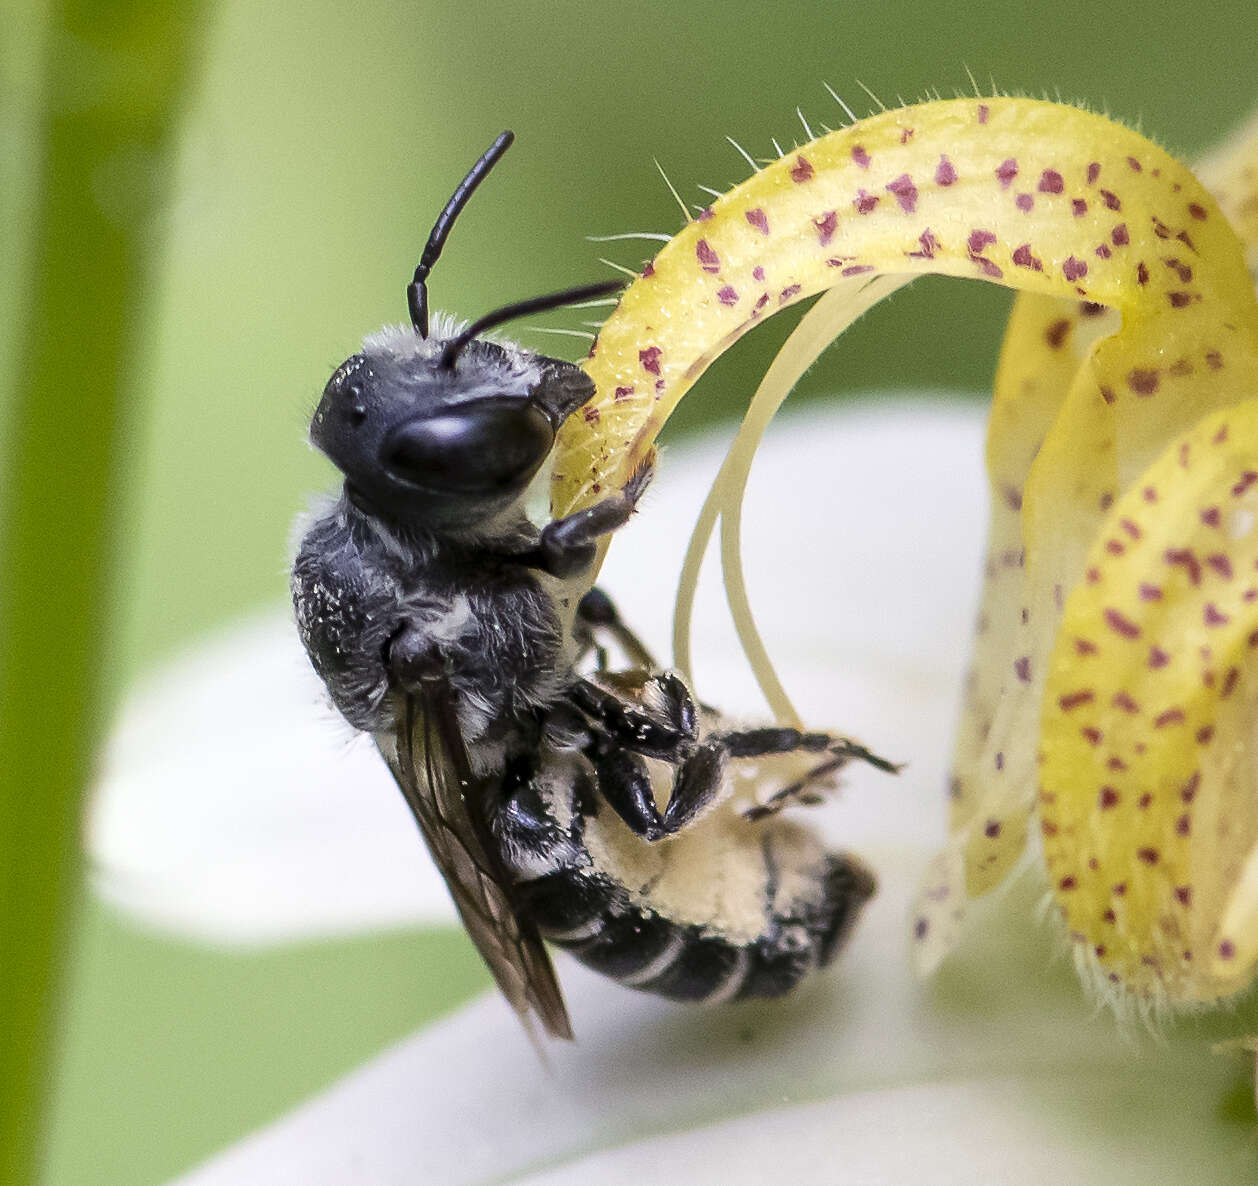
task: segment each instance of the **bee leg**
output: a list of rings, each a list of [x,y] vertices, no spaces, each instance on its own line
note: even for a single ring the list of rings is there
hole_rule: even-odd
[[[665,834],[675,834],[716,802],[724,788],[724,771],[727,760],[749,758],[798,752],[829,754],[828,758],[806,774],[802,780],[778,791],[762,809],[756,808],[745,814],[751,819],[779,810],[791,799],[800,798],[812,792],[820,779],[836,771],[854,758],[865,761],[880,769],[894,773],[900,769],[852,740],[820,732],[809,733],[786,727],[766,727],[715,734],[698,747],[680,766],[670,800],[663,814]]]
[[[599,632],[606,632],[635,666],[649,670],[655,669],[657,665],[647,649],[620,617],[613,602],[604,591],[595,586],[586,593],[578,604],[574,631],[584,651],[593,648],[596,652],[599,670],[604,672],[608,668],[606,648],[599,644]]]
[[[834,757],[808,770],[801,778],[778,789],[765,802],[749,808],[743,812],[744,819],[756,821],[776,814],[790,804],[815,805],[824,801],[824,794],[818,784],[844,766],[848,762],[848,757]]]
[[[598,539],[622,527],[632,515],[654,472],[654,454],[645,459],[623,488],[589,507],[549,523],[542,529],[537,548],[518,557],[521,561],[561,579],[576,575],[593,562]]]
[[[678,767],[668,804],[663,814],[661,836],[670,836],[676,834],[716,804],[728,788],[725,778],[726,767],[730,754],[720,738],[711,738],[698,746]]]
[[[569,701],[605,730],[622,749],[676,763],[687,755],[697,739],[698,723],[695,706],[683,682],[673,673],[665,672],[651,677],[646,682],[654,694],[655,704],[649,707],[635,701],[627,701],[587,680],[577,680],[566,690]]]
[[[655,840],[666,834],[663,820],[656,806],[650,775],[642,758],[620,747],[605,735],[596,734],[586,752],[593,765],[600,795],[635,834],[649,840]]]
[[[733,731],[716,734],[725,744],[732,758],[748,758],[796,752],[828,753],[845,761],[857,759],[889,773],[899,773],[900,766],[876,755],[862,745],[849,738],[822,732],[803,732],[789,727],[766,727],[754,729]]]

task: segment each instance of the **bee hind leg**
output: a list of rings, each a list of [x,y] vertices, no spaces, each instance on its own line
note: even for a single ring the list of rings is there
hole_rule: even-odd
[[[724,773],[728,756],[720,742],[713,740],[699,744],[675,761],[676,771],[668,804],[663,814],[657,808],[651,776],[643,758],[617,743],[605,734],[598,734],[586,752],[594,768],[600,794],[636,834],[652,842],[674,835],[713,805],[726,789]]]
[[[776,814],[786,807],[794,804],[812,806],[825,802],[825,780],[842,768],[848,761],[847,757],[833,757],[807,770],[801,778],[774,791],[765,801],[743,811],[744,818],[750,821],[757,821]]]
[[[765,818],[792,804],[814,805],[824,800],[819,784],[854,759],[865,762],[885,772],[898,774],[900,767],[874,754],[862,745],[848,738],[820,732],[804,733],[789,728],[772,727],[742,731],[725,735],[733,757],[753,757],[792,752],[825,753],[827,757],[805,773],[801,778],[778,789],[764,802],[744,811],[744,818],[753,821]]]
[[[605,729],[592,729],[586,752],[594,767],[600,794],[635,833],[652,842],[677,834],[717,804],[730,789],[724,773],[730,760],[799,752],[826,754],[826,758],[800,780],[777,791],[767,803],[751,809],[747,817],[755,819],[774,813],[791,802],[807,802],[820,780],[856,758],[893,773],[898,768],[853,741],[824,733],[804,733],[791,728],[770,727],[714,734],[701,742],[687,744],[681,737],[672,755],[659,749],[649,755],[668,761],[676,768],[669,800],[663,812],[657,808],[650,774],[639,752]]]

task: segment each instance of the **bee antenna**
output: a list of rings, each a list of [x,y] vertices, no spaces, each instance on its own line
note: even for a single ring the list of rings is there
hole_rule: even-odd
[[[411,283],[406,290],[412,324],[422,339],[428,337],[429,325],[426,280],[440,255],[453,224],[473,193],[514,141],[514,133],[508,130],[501,133],[475,163],[457,187],[434,224]]]
[[[439,364],[442,369],[452,369],[459,355],[470,341],[486,331],[521,316],[547,311],[581,301],[610,295],[620,290],[624,282],[617,280],[572,288],[506,305],[481,317],[447,343],[442,353]]]

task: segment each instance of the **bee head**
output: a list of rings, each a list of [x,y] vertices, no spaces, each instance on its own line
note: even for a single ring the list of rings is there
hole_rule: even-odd
[[[483,339],[482,333],[514,318],[613,293],[619,281],[566,290],[499,308],[458,332],[444,324],[430,337],[427,279],[462,208],[514,139],[504,131],[475,163],[454,192],[435,223],[406,294],[413,328],[383,331],[366,339],[362,352],[342,362],[329,380],[312,422],[311,439],[346,475],[347,486],[382,512],[415,525],[433,528],[473,527],[517,500],[546,460],[562,421],[594,393],[594,385],[576,366]]]
[[[444,361],[455,338],[421,338],[409,328],[386,330],[365,340],[363,350],[338,366],[325,388],[311,425],[311,441],[339,467],[354,492],[392,519],[432,528],[473,527],[517,501],[549,455],[562,421],[593,394],[593,384],[577,366],[478,338],[467,340],[449,366]]]

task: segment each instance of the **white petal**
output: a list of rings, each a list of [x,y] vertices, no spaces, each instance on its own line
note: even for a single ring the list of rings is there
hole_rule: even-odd
[[[255,942],[454,917],[394,785],[373,750],[333,719],[284,612],[235,629],[158,673],[127,705],[91,815],[89,837],[99,892],[147,921],[220,941]],[[899,784],[854,772],[843,805],[826,819],[854,849],[890,836],[938,840],[943,812],[940,774],[956,714],[957,688],[969,641],[986,508],[980,407],[935,399],[813,409],[784,417],[770,431],[749,485],[743,533],[748,582],[759,624],[790,691],[810,722],[854,734],[910,768]],[[667,656],[675,585],[689,533],[729,434],[721,440],[669,450],[642,512],[613,545],[600,582],[658,654]],[[764,706],[735,643],[714,559],[706,568],[697,605],[695,651],[700,692],[727,709],[763,716]]]
[[[762,1186],[767,1182],[818,1183],[887,1186],[926,1181],[931,1186],[973,1186],[977,1183],[1015,1183],[1019,1186],[1060,1186],[1064,1183],[1146,1186],[1150,1182],[1232,1183],[1247,1178],[1239,1140],[1220,1141],[1207,1107],[1198,1106],[1168,1134],[1164,1104],[1167,1084],[1089,1068],[1081,1086],[1079,1068],[1067,1068],[1041,1076],[994,1076],[979,1081],[910,1084],[859,1092],[791,1108],[775,1109],[594,1154],[559,1168],[516,1180],[518,1186],[637,1186],[666,1178],[692,1186]],[[1122,1101],[1124,1125],[1095,1126],[1097,1101]]]
[[[504,1002],[489,996],[406,1041],[275,1124],[182,1179],[182,1186],[389,1186],[423,1182],[454,1186],[523,1180],[533,1184],[678,1182],[1015,1183],[1240,1182],[1255,1159],[1248,1127],[1223,1121],[1220,1101],[1239,1079],[1237,1063],[1212,1055],[1199,1040],[1139,1049],[1119,1037],[1112,1019],[1090,1011],[1065,960],[1052,963],[1049,929],[1027,925],[1034,890],[1011,895],[992,926],[975,926],[957,956],[931,985],[915,983],[906,967],[904,917],[923,848],[872,852],[884,888],[834,967],[786,1000],[706,1009],[668,1004],[593,976],[565,959],[559,963],[579,1042],[550,1048],[550,1068],[542,1066]]]
[[[358,737],[331,711],[286,614],[271,614],[236,627],[169,664],[131,698],[104,757],[103,776],[87,817],[93,888],[106,899],[152,925],[216,942],[254,943],[357,930],[364,926],[454,920],[447,891],[429,860],[394,782],[368,739]]]

